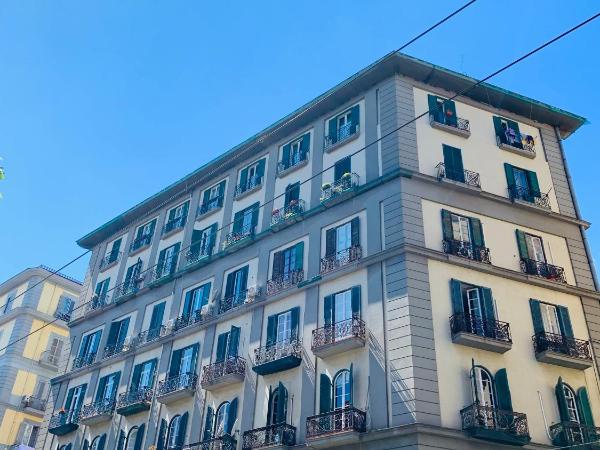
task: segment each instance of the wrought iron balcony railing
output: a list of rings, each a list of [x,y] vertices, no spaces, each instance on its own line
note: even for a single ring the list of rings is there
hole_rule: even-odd
[[[40,356],[40,363],[43,364],[54,367],[58,368],[58,367],[60,360],[60,355],[49,351],[44,351]]]
[[[104,257],[101,261],[100,266],[100,270],[103,270],[110,265],[119,261],[122,255],[122,252],[118,251],[111,251],[111,252],[104,256]]]
[[[564,335],[545,332],[541,332],[534,335],[532,338],[534,345],[535,352],[540,353],[545,351],[549,351],[563,354],[571,357],[589,360],[592,358],[589,343],[587,340],[582,340],[564,336]]]
[[[453,118],[452,116],[448,117],[444,114],[442,110],[436,111],[430,111],[430,123],[437,123],[458,129],[465,132],[470,132],[470,125],[469,120],[463,118],[457,117]]]
[[[485,247],[474,246],[471,242],[445,239],[443,242],[443,250],[445,253],[470,259],[488,264],[491,264],[491,257],[489,248]]]
[[[496,136],[497,145],[499,146],[506,145],[531,153],[535,156],[535,141],[533,136],[516,132],[508,127],[504,133],[497,133]]]
[[[63,429],[67,432],[75,429],[78,427],[79,417],[79,410],[63,411],[61,410],[51,416],[49,420],[48,428],[50,433],[55,434],[64,434],[59,430]]]
[[[564,268],[544,262],[526,258],[522,258],[520,261],[520,267],[522,272],[531,275],[539,276],[551,280],[566,283]]]
[[[91,300],[85,306],[86,313],[98,310],[103,308],[111,303],[111,297],[110,293],[106,292],[101,294],[92,296]]]
[[[311,348],[314,350],[320,347],[332,344],[339,341],[349,338],[354,337],[364,340],[366,339],[366,323],[358,317],[353,317],[353,318],[341,321],[313,330],[312,335],[312,341]]]
[[[325,202],[330,200],[347,192],[354,190],[359,184],[359,176],[355,173],[345,173],[341,178],[337,180],[332,183],[326,183],[322,185],[321,192],[320,201]]]
[[[553,445],[563,447],[571,446],[588,449],[595,449],[600,448],[600,428],[583,425],[576,422],[563,422],[551,425],[549,430],[552,440]],[[585,447],[584,444],[591,444],[592,442],[596,445],[592,447]]]
[[[79,369],[85,367],[94,363],[96,359],[97,353],[93,352],[95,353],[91,353],[84,355],[75,357],[73,360],[72,369],[73,370]]]
[[[136,405],[141,404],[145,404],[149,405],[152,399],[153,395],[153,389],[149,387],[143,387],[138,389],[126,392],[119,394],[118,400],[116,404],[117,410],[122,409]]]
[[[199,261],[212,255],[213,251],[214,243],[210,243],[207,241],[201,245],[197,247],[191,248],[187,251],[185,255],[186,259],[186,265],[191,265],[196,263]]]
[[[224,197],[225,196],[221,195],[214,198],[208,200],[200,205],[197,211],[197,217],[203,216],[209,212],[222,207]]]
[[[291,155],[287,160],[283,160],[278,163],[277,170],[277,174],[280,174],[286,171],[302,164],[303,162],[308,161],[309,156],[309,152],[307,151],[303,153],[299,153],[295,155]]]
[[[456,314],[450,317],[450,325],[452,334],[464,332],[507,342],[512,342],[510,331],[510,327],[508,323],[486,318],[481,318],[471,314],[466,314]]]
[[[184,314],[175,319],[172,327],[172,331],[175,332],[196,324],[203,322],[215,316],[214,315],[212,306],[207,307],[203,307],[201,310],[197,310],[190,314]]]
[[[304,270],[295,270],[290,272],[289,272],[275,278],[267,281],[266,289],[266,293],[268,296],[273,295],[288,289],[295,286],[304,280]]]
[[[182,450],[236,450],[237,446],[237,441],[231,436],[225,433],[224,435],[210,439],[200,442],[184,446]]]
[[[342,409],[338,409],[330,412],[306,418],[306,435],[307,439],[322,437],[338,433],[351,431],[362,432],[366,431],[366,413],[352,406],[349,406]]]
[[[262,176],[255,175],[249,178],[245,183],[240,184],[235,187],[234,193],[234,197],[237,197],[262,185],[263,180]]]
[[[441,162],[436,166],[438,179],[443,179],[443,178],[455,181],[466,184],[466,185],[481,188],[480,175],[479,173],[468,170],[460,170],[450,169],[446,168],[444,163]]]
[[[133,240],[130,246],[130,252],[133,252],[138,250],[142,248],[143,247],[150,245],[150,244],[152,240],[152,236],[151,234],[147,234]]]
[[[147,284],[150,284],[169,277],[175,272],[177,265],[178,258],[178,254],[174,254],[168,261],[164,261],[160,264],[156,265],[149,270],[149,276],[146,276]]]
[[[462,425],[462,429],[467,431],[476,432],[479,430],[485,430],[488,432],[501,432],[523,441],[530,441],[527,417],[525,414],[511,411],[501,410],[475,403],[460,411]]]
[[[146,330],[139,333],[136,337],[135,342],[133,346],[137,347],[154,341],[158,339],[167,335],[167,327],[162,325],[161,326]]]
[[[222,298],[219,304],[219,315],[231,309],[253,301],[256,297],[260,295],[260,289],[254,287],[250,287],[243,291],[241,291],[230,296]]]
[[[255,225],[244,225],[240,230],[231,232],[225,236],[225,240],[223,244],[223,248],[225,249],[229,247],[234,244],[239,242],[246,238],[249,238],[253,236],[255,232]]]
[[[332,255],[326,256],[320,260],[320,273],[323,274],[330,272],[343,267],[359,260],[362,258],[362,248],[360,245],[356,245],[344,250],[338,252]]]
[[[121,283],[120,285],[116,286],[113,292],[113,301],[117,300],[118,298],[130,295],[135,294],[141,289],[148,272],[144,271],[145,272],[139,274],[136,278],[133,278],[127,282]]]
[[[302,341],[297,338],[291,338],[285,340],[279,341],[270,345],[258,348],[254,350],[255,362],[256,366],[264,364],[288,357],[289,356],[302,359]]]
[[[544,193],[527,188],[519,187],[515,185],[508,186],[508,193],[511,200],[520,200],[534,205],[543,208],[550,210],[551,208],[549,195],[546,193]]]
[[[183,215],[179,217],[176,217],[166,222],[163,227],[162,234],[164,235],[172,232],[176,230],[181,229],[184,227],[187,220],[187,215]]]
[[[116,344],[107,345],[104,350],[104,359],[112,357],[119,354],[124,353],[130,350],[133,346],[131,343],[131,339],[124,340],[126,341],[114,343]]]
[[[355,124],[351,120],[344,125],[340,126],[334,134],[332,135],[325,136],[324,141],[324,146],[325,152],[331,147],[348,139],[353,136],[359,132],[359,124]]]
[[[34,409],[38,411],[45,411],[46,407],[46,400],[32,396],[27,395],[22,397],[21,407]]]
[[[238,356],[226,358],[224,361],[213,363],[203,367],[202,380],[201,382],[203,385],[215,383],[218,379],[225,376],[234,374],[241,375],[245,375],[246,363],[245,359]]]
[[[273,425],[244,432],[243,439],[242,450],[252,450],[275,446],[294,446],[296,443],[296,427],[284,423],[283,423]]]
[[[157,392],[157,396],[163,396],[177,391],[184,390],[195,390],[197,385],[198,377],[195,373],[186,373],[177,376],[169,378],[163,381],[159,382]]]
[[[79,419],[81,421],[83,421],[97,417],[107,415],[112,415],[114,411],[116,403],[114,399],[110,400],[102,400],[87,404],[82,407],[80,412]]]
[[[272,226],[287,222],[289,220],[291,220],[299,216],[305,212],[305,204],[304,200],[300,199],[298,200],[293,200],[287,205],[280,209],[274,209],[272,213],[271,224]]]

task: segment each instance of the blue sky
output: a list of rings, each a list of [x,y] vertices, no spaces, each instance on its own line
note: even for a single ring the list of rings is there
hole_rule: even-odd
[[[105,1],[101,2],[16,0],[0,2],[0,153],[7,176],[0,184],[0,281],[27,267],[43,264],[58,267],[82,252],[75,240],[243,140],[400,45],[466,1],[412,2],[384,1],[271,1],[253,2],[139,1]],[[490,82],[582,115],[590,121],[565,143],[583,217],[595,224],[588,233],[596,260],[600,262],[600,210],[598,206],[598,138],[600,134],[600,67],[596,52],[600,37],[600,19],[496,78]],[[595,1],[563,2],[556,0],[542,2],[504,1],[501,8],[492,0],[480,0],[458,16],[404,51],[409,54],[476,77],[483,77],[551,37],[597,12]],[[83,279],[88,260],[84,258],[64,272]]]

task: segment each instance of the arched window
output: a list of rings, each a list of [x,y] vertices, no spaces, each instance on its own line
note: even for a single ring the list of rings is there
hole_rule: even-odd
[[[167,439],[167,449],[173,449],[178,447],[178,440],[180,432],[181,419],[181,415],[176,415],[171,421],[169,425]]]
[[[567,409],[570,421],[574,422],[581,423],[579,413],[577,407],[577,398],[575,393],[571,387],[565,383],[563,383],[563,389],[566,402]]]
[[[215,419],[214,427],[213,436],[218,437],[222,436],[222,435],[226,434],[229,418],[230,402],[223,402],[219,407],[216,414]]]
[[[125,447],[125,450],[135,450],[136,446],[136,443],[139,430],[139,427],[135,426],[129,430],[129,431],[127,435]]]
[[[490,372],[486,368],[479,366],[474,366],[473,371],[475,394],[475,399],[480,405],[491,408],[495,408],[497,403],[495,394],[494,379]]]
[[[103,450],[104,448],[105,441],[106,437],[106,435],[99,435],[94,438],[89,448],[91,450]]]
[[[352,402],[351,393],[351,388],[350,371],[346,369],[342,370],[335,376],[333,385],[334,389],[334,399],[333,403],[334,409],[341,409],[347,406],[350,406]]]
[[[284,385],[280,382],[274,390],[269,389],[269,403],[267,413],[267,426],[273,425],[286,422],[287,416],[287,401],[288,395],[287,390]]]

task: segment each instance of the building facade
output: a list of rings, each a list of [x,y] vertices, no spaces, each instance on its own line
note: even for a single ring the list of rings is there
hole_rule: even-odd
[[[36,441],[42,428],[47,398],[50,392],[50,380],[59,374],[59,363],[63,349],[68,346],[69,330],[66,324],[81,288],[81,283],[63,275],[55,276],[43,281],[54,272],[43,266],[24,270],[0,285],[0,448],[6,449],[10,448],[31,449],[36,448]],[[20,341],[18,339],[43,326],[43,330]]]
[[[481,85],[451,102],[447,99],[476,81],[396,52],[383,58],[272,126],[79,240],[80,245],[93,251],[78,310],[70,324],[73,344],[65,373],[53,380],[48,433],[39,445],[45,449],[255,449],[267,447],[469,449],[514,446],[545,449],[597,440],[600,405],[598,369],[600,299],[584,233],[589,224],[580,217],[561,143],[584,122],[583,118],[490,85]]]

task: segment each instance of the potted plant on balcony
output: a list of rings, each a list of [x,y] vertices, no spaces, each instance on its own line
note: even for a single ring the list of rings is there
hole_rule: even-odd
[[[347,172],[342,175],[341,179],[342,183],[338,186],[338,192],[341,192],[350,188],[351,186],[351,182],[352,174],[349,172]]]
[[[329,182],[327,182],[323,184],[321,189],[322,191],[321,197],[320,200],[322,201],[326,200],[331,197],[331,192],[332,184]]]

